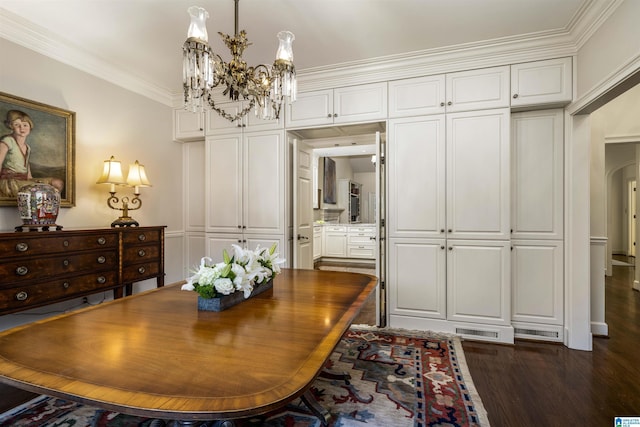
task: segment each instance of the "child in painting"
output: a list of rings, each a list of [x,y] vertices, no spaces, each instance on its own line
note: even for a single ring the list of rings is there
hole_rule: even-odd
[[[16,197],[19,189],[24,186],[36,182],[40,182],[52,185],[60,191],[64,188],[64,183],[61,179],[55,178],[33,178],[29,161],[31,152],[31,148],[27,143],[27,138],[34,126],[33,121],[27,113],[17,110],[8,110],[4,124],[12,133],[0,137],[0,164],[2,165],[0,171],[0,197]]]

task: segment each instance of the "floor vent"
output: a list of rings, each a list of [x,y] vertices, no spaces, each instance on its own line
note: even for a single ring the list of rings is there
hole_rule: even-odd
[[[491,331],[478,330],[463,328],[456,328],[456,333],[462,335],[464,335],[486,337],[497,339],[499,335],[497,332]]]
[[[537,330],[533,329],[515,328],[513,332],[517,335],[521,335],[534,336],[552,338],[559,338],[559,333],[556,331]]]

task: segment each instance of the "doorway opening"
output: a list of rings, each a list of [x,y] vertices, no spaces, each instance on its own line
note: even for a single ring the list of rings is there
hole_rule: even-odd
[[[363,310],[372,316],[365,323],[382,325],[386,323],[384,284],[385,265],[384,248],[385,181],[384,164],[385,122],[288,131],[288,138],[293,146],[292,183],[293,239],[292,249],[293,267],[365,273],[378,276],[379,282],[372,308]]]

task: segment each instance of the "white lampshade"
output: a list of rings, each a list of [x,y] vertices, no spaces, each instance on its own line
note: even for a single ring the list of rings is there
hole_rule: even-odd
[[[130,165],[127,179],[126,183],[130,186],[137,187],[150,187],[151,184],[147,177],[144,165],[141,165],[136,159],[135,163]]]
[[[108,184],[125,185],[126,183],[123,177],[121,165],[120,161],[115,160],[113,155],[109,160],[105,160],[102,174],[96,184]]]
[[[280,60],[285,61],[290,63],[293,62],[293,51],[292,44],[295,39],[294,34],[288,31],[280,31],[277,35],[279,41],[279,45],[276,54],[276,60]]]

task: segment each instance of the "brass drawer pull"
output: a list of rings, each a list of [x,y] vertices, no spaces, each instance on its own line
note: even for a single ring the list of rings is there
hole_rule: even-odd
[[[64,282],[62,286],[63,286],[64,289],[68,289],[70,285],[68,282]]]
[[[106,244],[106,239],[104,237],[100,237],[97,239],[97,243],[100,245],[102,245]]]
[[[19,291],[15,296],[15,299],[19,301],[25,301],[28,297],[28,296],[27,292],[23,291]]]
[[[64,240],[66,241],[63,241],[63,246],[65,247],[69,247],[70,244],[68,240]]]
[[[138,236],[138,240],[140,241],[144,241],[146,240],[146,236],[145,234],[141,234]]]
[[[19,252],[26,252],[29,248],[27,243],[21,242],[19,243],[17,243],[15,249]]]
[[[102,256],[100,256],[97,258],[97,262],[100,264],[104,264],[106,261],[106,257]]]
[[[62,266],[66,266],[65,267],[69,265],[69,260],[65,259],[66,260],[63,260],[62,264],[64,265]]]
[[[146,256],[146,251],[144,249],[140,249],[138,252],[138,254],[141,258],[142,257]]]
[[[100,284],[102,284],[106,283],[106,278],[104,276],[100,276],[97,278],[97,282]]]
[[[24,276],[28,274],[29,271],[27,267],[25,266],[20,266],[16,268],[16,274],[20,276]]]
[[[144,274],[146,270],[145,267],[140,267],[139,266],[138,271],[140,274]]]

